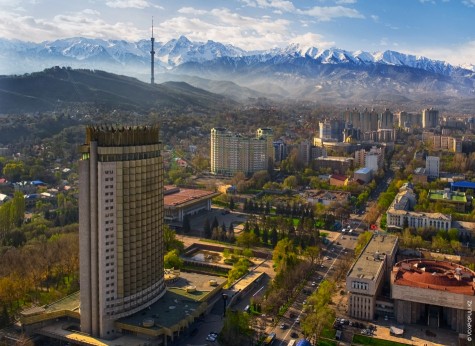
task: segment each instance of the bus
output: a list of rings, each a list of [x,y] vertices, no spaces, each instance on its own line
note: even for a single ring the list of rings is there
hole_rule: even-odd
[[[271,346],[274,341],[276,337],[276,333],[275,332],[271,332],[266,338],[263,343],[262,345],[267,346]]]

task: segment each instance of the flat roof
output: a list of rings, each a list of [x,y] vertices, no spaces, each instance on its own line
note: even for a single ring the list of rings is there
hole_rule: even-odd
[[[450,198],[445,198],[445,191],[443,190],[429,190],[429,199],[440,200],[446,201],[449,202],[466,203],[467,202],[467,198],[465,194],[466,193],[464,193],[449,191],[446,196]]]
[[[475,182],[467,181],[458,181],[456,182],[452,182],[451,185],[453,187],[457,187],[468,188],[475,189]]]
[[[385,262],[383,257],[380,257],[384,254],[392,254],[395,248],[398,239],[396,236],[388,235],[373,235],[370,241],[360,255],[348,273],[348,278],[354,278],[372,280],[376,280]]]
[[[367,174],[371,172],[371,169],[367,167],[362,167],[364,168],[361,168],[356,171],[355,172],[355,173],[360,174]]]
[[[175,207],[184,205],[190,202],[194,202],[215,197],[220,194],[212,191],[205,190],[193,189],[189,189],[179,188],[177,192],[164,195],[164,201],[165,207]]]

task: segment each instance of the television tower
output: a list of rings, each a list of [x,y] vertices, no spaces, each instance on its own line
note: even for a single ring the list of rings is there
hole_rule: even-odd
[[[154,85],[154,57],[155,53],[154,48],[154,43],[155,39],[153,35],[153,16],[152,19],[152,29],[151,46],[151,52],[150,50],[151,58],[151,84]]]

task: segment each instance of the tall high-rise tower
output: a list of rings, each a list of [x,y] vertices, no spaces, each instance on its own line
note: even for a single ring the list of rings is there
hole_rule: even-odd
[[[153,86],[154,82],[154,54],[155,56],[154,45],[155,39],[153,33],[153,17],[152,20],[152,28],[151,45],[151,52],[150,50],[151,58],[151,83]]]
[[[81,330],[94,336],[107,339],[113,337],[116,332],[114,325],[114,320],[135,313],[157,301],[165,292],[163,259],[164,255],[163,242],[163,165],[158,127],[151,126],[141,127],[86,127],[86,143],[80,147],[81,157],[79,164],[79,189],[80,297]]]

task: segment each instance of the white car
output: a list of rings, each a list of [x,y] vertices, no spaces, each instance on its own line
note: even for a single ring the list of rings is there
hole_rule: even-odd
[[[212,342],[216,341],[218,335],[219,334],[212,332],[211,333],[210,332],[206,338],[206,341],[210,341]]]

